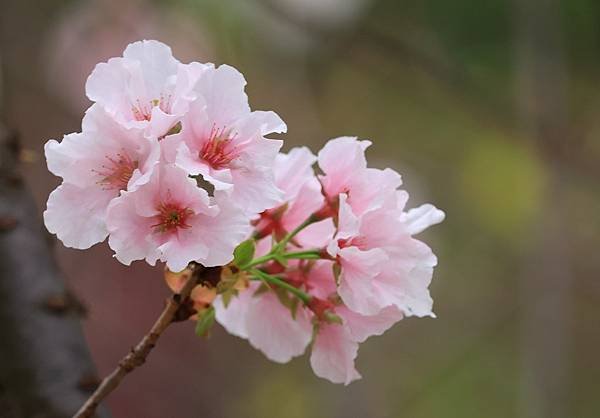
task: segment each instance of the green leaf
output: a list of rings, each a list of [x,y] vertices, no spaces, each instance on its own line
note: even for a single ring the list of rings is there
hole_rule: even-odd
[[[210,330],[214,324],[215,318],[215,310],[213,306],[211,306],[199,314],[195,330],[196,334],[201,337],[208,337]]]
[[[251,262],[254,256],[255,250],[255,241],[252,239],[248,239],[237,246],[234,252],[234,258],[233,263],[239,268],[240,268]]]

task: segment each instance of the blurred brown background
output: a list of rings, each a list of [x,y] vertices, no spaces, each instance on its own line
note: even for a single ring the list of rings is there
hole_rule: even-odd
[[[0,117],[5,125],[17,131],[30,153],[24,174],[42,213],[48,194],[59,182],[45,169],[43,143],[79,129],[82,115],[89,103],[84,94],[84,81],[96,63],[120,54],[128,42],[156,38],[170,45],[180,61],[198,60],[232,64],[246,75],[252,108],[276,110],[288,124],[285,149],[306,143],[316,152],[329,137],[354,134],[375,142],[368,154],[372,165],[400,170],[414,206],[429,200],[447,212],[447,220],[424,237],[441,259],[431,289],[438,319],[410,319],[361,346],[357,365],[364,379],[347,387],[335,386],[312,375],[306,356],[285,365],[272,364],[245,342],[217,329],[208,342],[194,336],[192,322],[170,328],[144,367],[129,377],[108,402],[115,418],[226,417],[272,417],[541,418],[600,417],[600,274],[600,71],[600,3],[594,0],[406,0],[132,0],[0,0]],[[86,251],[69,250],[58,244],[54,248],[70,288],[90,309],[83,326],[100,375],[105,375],[150,326],[168,292],[159,271],[137,262],[131,269],[117,263],[104,243]]]

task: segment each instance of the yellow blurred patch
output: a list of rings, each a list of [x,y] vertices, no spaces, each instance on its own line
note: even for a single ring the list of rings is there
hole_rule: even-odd
[[[544,182],[544,170],[541,162],[526,142],[495,135],[473,143],[466,152],[464,160],[461,166],[460,189],[466,201],[463,206],[472,211],[471,215],[484,227],[494,234],[508,238],[529,222],[533,222],[540,209]]]

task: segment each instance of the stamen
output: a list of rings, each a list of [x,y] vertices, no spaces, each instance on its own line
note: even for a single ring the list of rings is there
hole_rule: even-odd
[[[230,144],[237,134],[231,135],[231,131],[224,128],[217,128],[214,124],[208,138],[199,153],[199,157],[216,169],[222,168],[228,165],[238,154],[238,149]]]
[[[152,116],[152,109],[155,107],[159,107],[164,113],[170,114],[172,105],[172,94],[165,95],[161,93],[159,98],[150,100],[148,103],[142,103],[138,98],[134,104],[133,104],[131,109],[133,114],[133,118],[137,121],[150,121]]]
[[[151,226],[156,232],[160,233],[171,232],[175,232],[178,228],[186,229],[192,227],[187,223],[188,217],[195,213],[190,208],[182,208],[181,206],[171,203],[161,203],[157,209],[159,213],[156,217],[157,223]]]
[[[132,176],[134,171],[138,168],[138,162],[131,159],[125,152],[117,154],[113,157],[107,155],[104,157],[108,160],[108,164],[103,164],[99,170],[93,169],[92,171],[101,177],[101,179],[95,183],[99,185],[105,190],[126,190],[128,183]]]

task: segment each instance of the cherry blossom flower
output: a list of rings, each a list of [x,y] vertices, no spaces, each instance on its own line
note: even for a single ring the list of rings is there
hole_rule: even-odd
[[[111,58],[105,63],[98,63],[86,82],[86,92],[89,99],[104,107],[113,118],[127,127],[136,127],[146,129],[147,134],[154,137],[161,137],[170,131],[187,110],[188,104],[195,97],[193,88],[197,80],[208,65],[198,63],[182,64],[173,57],[171,50],[166,44],[152,40],[145,40],[129,44],[121,57]]]
[[[250,232],[248,219],[241,210],[225,201],[221,200],[222,196],[218,195],[212,200],[205,190],[197,187],[195,180],[189,178],[183,170],[171,165],[163,165],[154,172],[148,183],[131,192],[127,192],[111,202],[108,210],[107,223],[110,234],[109,244],[118,260],[127,265],[136,260],[144,259],[153,266],[157,260],[165,261],[170,271],[182,271],[192,260],[207,266],[222,266],[233,259],[233,250]]]
[[[64,180],[62,184],[50,194],[44,216],[46,226],[50,232],[55,233],[65,246],[84,249],[104,240],[108,234],[106,226],[106,210],[110,202],[125,190],[132,190],[147,181],[160,157],[159,141],[146,139],[142,130],[134,128],[126,128],[116,122],[100,107],[92,106],[87,112],[83,121],[84,132],[66,135],[60,143],[54,140],[48,141],[44,147],[49,170]]]
[[[212,67],[203,72],[196,85],[195,91],[197,97],[182,120],[181,133],[169,136],[164,143],[166,159],[172,160],[191,175],[200,175],[207,181],[213,184],[216,190],[227,192],[233,202],[241,206],[249,213],[257,213],[273,206],[280,200],[281,193],[274,184],[273,164],[283,141],[268,139],[263,136],[273,133],[286,132],[286,124],[273,112],[251,111],[244,90],[246,82],[243,76],[232,67],[225,65],[216,68]]]
[[[341,194],[339,200],[339,217],[337,234],[328,247],[329,254],[337,259],[341,267],[339,293],[346,305],[356,312],[367,315],[374,315],[387,306],[394,305],[408,315],[414,314],[420,316],[433,315],[431,311],[432,301],[427,290],[437,260],[429,247],[412,237],[412,232],[420,231],[433,224],[441,222],[445,214],[429,205],[404,214],[403,207],[407,194],[400,191],[393,195],[398,199],[388,199],[387,204],[370,210],[357,217],[352,211],[345,194]]]
[[[364,140],[360,141],[355,137],[340,137],[328,141],[318,154],[318,164],[324,174],[320,178],[323,187],[323,191],[329,204],[335,213],[337,206],[337,202],[340,194],[345,192],[349,204],[356,215],[360,215],[367,210],[381,205],[385,199],[401,185],[401,176],[393,170],[388,168],[382,170],[367,167],[365,152],[372,142]]]
[[[283,196],[275,207],[262,212],[255,226],[257,236],[261,237],[272,234],[280,239],[286,234],[293,230],[306,220],[307,216],[320,209],[326,202],[321,191],[321,187],[312,167],[316,160],[316,156],[306,147],[293,148],[289,153],[279,153],[275,160],[274,170],[276,186],[283,191]],[[331,219],[325,219],[319,223],[311,225],[299,233],[296,240],[307,247],[321,247],[326,245],[333,235],[334,227]]]

